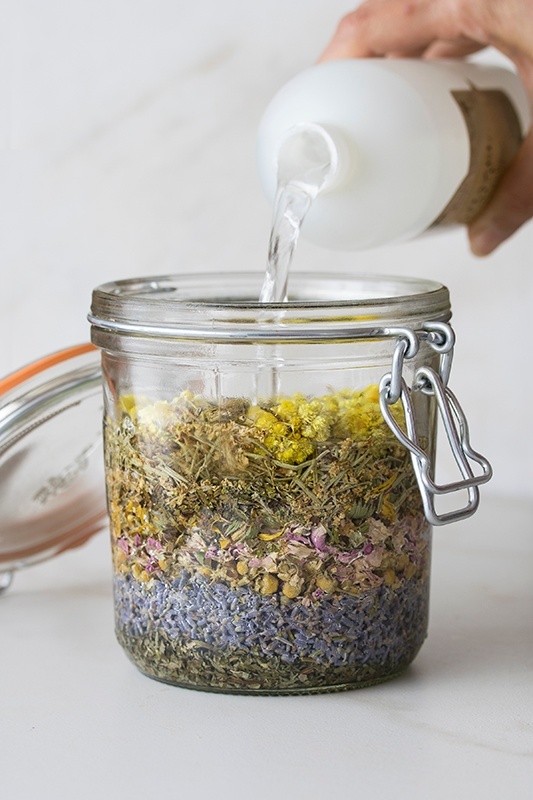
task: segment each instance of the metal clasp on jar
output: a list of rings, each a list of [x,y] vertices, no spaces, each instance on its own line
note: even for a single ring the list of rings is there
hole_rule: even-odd
[[[398,337],[393,356],[391,372],[384,375],[380,383],[380,408],[386,422],[399,441],[410,451],[414,471],[418,482],[426,518],[432,525],[444,525],[471,516],[479,505],[479,486],[492,478],[492,468],[488,460],[471,448],[467,419],[457,399],[447,385],[451,369],[455,336],[452,328],[446,323],[428,322],[418,334],[409,329],[393,331]],[[422,448],[418,436],[413,401],[413,393],[418,391],[434,396],[453,456],[462,477],[459,481],[441,485],[435,483],[432,459]],[[404,361],[415,357],[423,339],[441,356],[438,372],[427,366],[420,366],[415,370],[412,388],[408,386],[403,376]],[[439,515],[435,509],[435,496],[463,491],[467,492],[468,500],[465,506]],[[400,399],[403,404],[406,432],[399,425],[392,415],[390,407]],[[471,464],[478,464],[483,474],[475,475]]]

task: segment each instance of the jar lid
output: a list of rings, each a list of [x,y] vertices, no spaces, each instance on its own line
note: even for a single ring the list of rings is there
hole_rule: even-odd
[[[81,544],[104,527],[106,514],[102,435],[102,393],[100,359],[93,345],[85,344],[63,350],[31,364],[0,380],[0,590],[8,585],[13,571]]]

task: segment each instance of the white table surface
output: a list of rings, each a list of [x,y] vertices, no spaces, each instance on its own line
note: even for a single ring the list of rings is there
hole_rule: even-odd
[[[512,800],[533,799],[533,502],[485,500],[476,518],[435,531],[434,542],[430,634],[414,665],[397,680],[360,691],[303,697],[252,697],[211,694],[171,687],[148,679],[135,670],[114,640],[110,561],[105,533],[84,547],[19,574],[10,590],[0,598],[0,797],[6,800],[113,798],[239,798],[299,800],[337,797]]]

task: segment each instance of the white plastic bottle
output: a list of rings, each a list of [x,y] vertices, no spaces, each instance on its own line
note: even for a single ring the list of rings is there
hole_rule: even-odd
[[[332,171],[309,212],[302,229],[303,237],[332,249],[355,250],[415,237],[436,224],[466,223],[477,216],[489,200],[502,173],[513,158],[530,123],[528,101],[519,78],[510,70],[466,62],[383,59],[340,60],[319,64],[296,76],[277,93],[265,112],[258,132],[258,163],[261,181],[268,197],[274,202],[280,149],[291,138],[290,152],[298,151],[298,133],[309,128],[323,137],[332,157]]]

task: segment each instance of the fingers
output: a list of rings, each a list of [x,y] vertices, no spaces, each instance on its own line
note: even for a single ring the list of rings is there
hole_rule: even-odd
[[[533,54],[531,42],[531,25],[533,21],[533,4],[527,0],[501,2],[480,0],[476,3],[465,0],[367,0],[354,11],[344,17],[330,43],[321,56],[322,61],[346,58],[392,57],[459,58],[476,52],[491,43],[514,60],[533,100]],[[477,220],[469,226],[470,248],[477,255],[487,255],[533,216],[533,130],[524,141],[516,158],[504,176],[493,199]],[[517,6],[522,15],[516,16]]]
[[[533,185],[533,130],[525,139],[518,154],[503,178],[494,197],[482,214],[469,227],[470,248],[475,255],[484,256],[490,253],[517,230],[520,226],[533,217],[533,193],[530,189]]]
[[[463,58],[477,52],[485,47],[485,44],[474,41],[465,37],[459,37],[454,40],[437,40],[431,43],[426,49],[423,54],[423,58],[430,59]]]
[[[460,35],[453,17],[449,12],[450,0],[369,0],[342,19],[332,40],[321,56],[321,61],[345,58],[355,58],[387,55],[410,55],[422,52],[437,39],[455,39]]]

